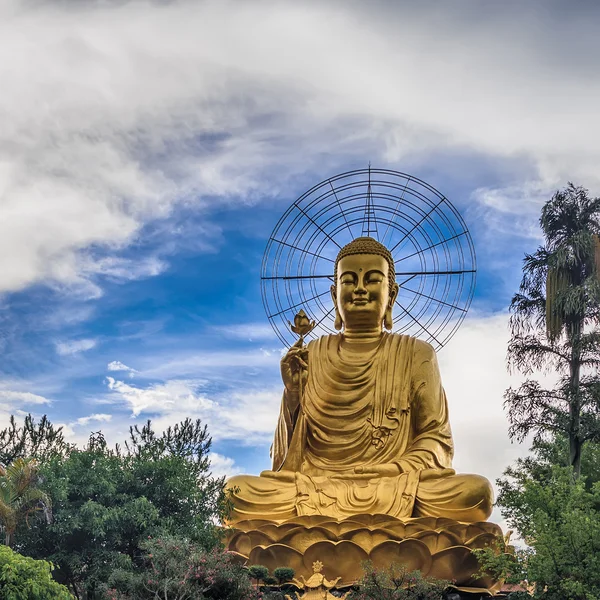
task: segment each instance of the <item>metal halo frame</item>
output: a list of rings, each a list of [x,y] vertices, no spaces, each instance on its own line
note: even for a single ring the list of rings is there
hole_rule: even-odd
[[[300,196],[281,217],[268,240],[261,267],[261,293],[267,317],[279,339],[288,346],[297,341],[288,326],[300,308],[318,324],[307,337],[314,338],[334,332],[334,309],[330,294],[336,255],[342,247],[357,237],[370,236],[387,246],[394,257],[397,283],[400,287],[394,311],[393,331],[421,338],[438,350],[444,346],[459,328],[471,304],[476,282],[476,260],[472,238],[462,217],[446,197],[424,181],[397,171],[369,167],[340,174],[323,181]]]

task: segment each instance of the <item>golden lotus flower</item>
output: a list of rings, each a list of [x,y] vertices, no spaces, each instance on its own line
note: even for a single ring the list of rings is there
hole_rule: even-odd
[[[303,337],[312,331],[316,325],[314,320],[310,322],[310,320],[304,311],[302,309],[294,316],[294,324],[289,323],[291,330],[299,336]]]

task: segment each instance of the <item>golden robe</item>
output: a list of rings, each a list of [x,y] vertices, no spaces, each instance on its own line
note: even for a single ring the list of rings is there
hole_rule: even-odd
[[[461,521],[485,520],[491,512],[492,502],[491,486],[485,478],[475,475],[455,475],[451,467],[453,448],[446,398],[441,382],[435,352],[429,344],[408,336],[383,333],[379,345],[370,352],[355,353],[341,346],[342,335],[324,336],[308,344],[308,377],[300,405],[295,406],[284,392],[272,450],[273,470],[261,473],[260,477],[241,475],[229,480],[234,506],[231,522],[249,518],[262,518],[281,521],[299,515],[325,515],[340,519],[357,514],[385,514],[399,518],[415,516],[442,516]],[[369,472],[369,466],[397,464],[398,475],[379,476]]]

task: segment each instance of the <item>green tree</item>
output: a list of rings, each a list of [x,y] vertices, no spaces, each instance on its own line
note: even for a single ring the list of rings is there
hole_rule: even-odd
[[[46,561],[33,559],[29,557],[25,557],[15,552],[8,547],[0,545],[0,597],[4,600],[72,600],[73,597],[66,588],[53,580],[51,575],[52,565]]]
[[[251,578],[256,580],[257,587],[259,586],[261,581],[265,581],[266,578],[269,577],[269,571],[267,567],[262,565],[251,565],[248,570],[248,573]]]
[[[555,372],[561,377],[554,389],[545,389],[536,380],[527,380],[517,389],[509,389],[504,397],[510,423],[509,436],[521,440],[531,433],[537,441],[549,434],[564,434],[569,441],[569,462],[576,476],[580,474],[582,446],[589,440],[600,440],[600,331],[597,327],[600,317],[600,198],[591,198],[586,189],[569,184],[564,190],[557,192],[543,207],[540,222],[545,244],[524,258],[523,275],[519,292],[513,297],[510,308],[512,337],[508,349],[509,366],[528,376],[540,368]]]
[[[287,567],[279,567],[273,570],[273,575],[279,585],[282,585],[289,582],[293,579],[295,574],[294,569]]]
[[[518,463],[516,467],[508,470],[507,476],[498,482],[501,490],[498,502],[510,527],[514,528],[528,545],[530,549],[518,551],[513,562],[500,563],[505,557],[496,558],[488,553],[488,566],[495,564],[506,573],[518,579],[526,579],[535,586],[534,597],[545,600],[592,600],[600,597],[600,481],[586,487],[585,476],[573,482],[571,467],[551,466],[543,460],[537,465],[530,459]]]
[[[444,592],[449,587],[449,582],[432,578],[423,577],[420,571],[407,571],[403,565],[393,562],[388,569],[375,569],[372,564],[367,562],[364,566],[364,574],[356,587],[349,596],[349,600],[442,600]]]
[[[77,598],[102,598],[112,572],[134,572],[144,560],[143,542],[150,536],[165,534],[182,536],[208,550],[218,544],[219,534],[215,525],[225,508],[224,481],[210,476],[208,457],[210,437],[200,422],[187,419],[158,436],[149,422],[141,428],[133,427],[125,447],[109,448],[101,434],[94,434],[84,449],[71,448],[63,455],[58,455],[43,465],[44,489],[53,500],[53,523],[37,523],[29,530],[19,531],[19,549],[25,554],[39,558],[49,558],[56,566],[55,579],[67,585]]]
[[[29,526],[29,517],[36,512],[43,512],[49,522],[51,514],[51,501],[48,495],[38,487],[39,483],[38,464],[35,459],[18,458],[7,466],[0,465],[0,526],[5,535],[5,544],[11,547],[18,524],[24,521]]]
[[[108,598],[140,600],[149,600],[157,598],[167,598],[171,600],[256,600],[258,596],[251,583],[246,569],[236,562],[231,554],[217,548],[208,552],[199,545],[185,538],[168,536],[164,536],[157,538],[149,538],[139,545],[144,552],[143,560],[135,571],[116,571],[111,574],[109,582]]]
[[[22,425],[17,424],[15,417],[11,414],[9,426],[0,431],[0,464],[7,465],[19,458],[34,458],[43,463],[54,456],[63,454],[69,447],[64,439],[61,427],[55,428],[45,415],[37,423],[31,414],[25,417]]]

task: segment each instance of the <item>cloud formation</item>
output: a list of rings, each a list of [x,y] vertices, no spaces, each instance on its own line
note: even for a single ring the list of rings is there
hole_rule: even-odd
[[[567,13],[555,3],[484,5],[470,2],[462,6],[379,2],[374,7],[355,2],[208,2],[53,3],[9,0],[0,6],[0,53],[13,58],[0,66],[0,193],[3,209],[0,231],[0,291],[19,290],[39,281],[83,288],[86,295],[98,294],[97,277],[149,277],[165,268],[161,257],[152,255],[131,270],[119,253],[136,239],[145,223],[170,216],[177,205],[204,211],[218,199],[241,197],[248,203],[276,194],[307,169],[325,175],[350,160],[417,163],[431,153],[446,149],[475,152],[514,162],[512,175],[519,178],[515,194],[503,188],[473,197],[486,205],[495,192],[513,209],[518,208],[529,184],[550,189],[570,177],[589,185],[597,185],[600,86],[592,57],[596,49],[593,3]]]
[[[56,350],[59,355],[64,356],[69,356],[92,349],[97,345],[97,339],[80,339],[56,343]]]

